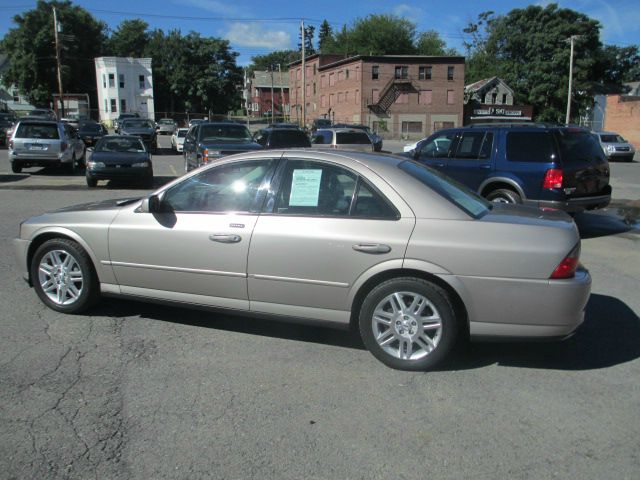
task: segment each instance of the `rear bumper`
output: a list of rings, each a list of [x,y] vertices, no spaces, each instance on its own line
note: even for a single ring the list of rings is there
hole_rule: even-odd
[[[532,202],[541,208],[552,208],[561,210],[572,213],[580,212],[586,210],[600,209],[608,206],[611,200],[611,194],[597,196],[576,198],[563,201],[538,201]]]
[[[482,337],[512,339],[519,338],[547,340],[563,338],[571,335],[584,321],[585,309],[591,290],[591,278],[588,271],[580,268],[573,279],[559,280],[539,280],[466,277],[457,277],[464,287],[465,304],[468,308],[470,336],[478,338]]]
[[[11,163],[18,164],[26,167],[33,166],[44,167],[70,163],[72,159],[71,155],[56,154],[45,156],[35,156],[21,153],[19,154],[13,152],[9,152],[9,159]]]

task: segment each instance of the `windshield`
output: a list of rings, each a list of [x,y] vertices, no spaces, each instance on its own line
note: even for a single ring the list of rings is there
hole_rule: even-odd
[[[177,132],[177,136],[178,138],[182,138],[186,137],[186,135],[188,131],[188,129],[179,129]]]
[[[79,130],[80,133],[100,133],[102,132],[102,128],[100,124],[88,123],[86,123],[81,126]]]
[[[136,137],[103,137],[98,143],[95,148],[95,152],[121,152],[142,153],[146,151],[141,140]]]
[[[435,170],[416,162],[407,160],[399,164],[399,168],[418,180],[443,197],[450,201],[458,207],[474,218],[479,218],[488,212],[491,208],[491,203],[482,198],[461,184]]]
[[[142,119],[128,119],[122,122],[122,127],[126,129],[129,128],[138,128],[153,129],[154,127],[150,120]]]
[[[626,143],[626,140],[619,135],[611,134],[602,134],[601,136],[600,134],[601,141],[604,143]]]
[[[250,141],[252,137],[250,133],[246,127],[238,125],[211,125],[203,125],[200,129],[200,141],[213,141],[211,140],[220,141]]]

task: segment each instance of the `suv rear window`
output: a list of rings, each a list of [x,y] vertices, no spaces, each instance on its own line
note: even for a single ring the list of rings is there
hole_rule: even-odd
[[[551,133],[544,131],[539,132],[509,132],[507,135],[507,157],[508,161],[517,162],[525,162],[548,163],[553,162],[555,152],[553,139]]]
[[[371,144],[371,141],[368,135],[364,132],[336,132],[336,144]]]
[[[599,144],[590,132],[579,130],[560,130],[558,133],[558,141],[562,156],[563,163],[579,162],[583,162],[588,159],[599,158],[604,158],[604,154]]]
[[[50,139],[59,139],[59,134],[57,125],[53,124],[48,124],[20,123],[15,135],[15,138],[27,138]]]
[[[271,140],[270,146],[273,148],[288,147],[311,147],[309,139],[304,132],[291,129],[283,129],[282,130],[272,131]]]

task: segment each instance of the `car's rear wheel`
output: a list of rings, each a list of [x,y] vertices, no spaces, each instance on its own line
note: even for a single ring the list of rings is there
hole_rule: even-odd
[[[91,306],[98,299],[98,282],[88,254],[78,243],[68,239],[57,238],[46,241],[38,248],[33,257],[30,268],[32,281],[37,294],[42,301],[51,309],[65,313],[78,313]]]
[[[359,313],[359,328],[361,336],[368,350],[379,360],[391,368],[414,371],[430,369],[440,362],[453,347],[459,328],[449,296],[443,289],[428,281],[412,277],[402,277],[385,281],[370,291],[365,298]]]
[[[76,166],[77,162],[75,155],[75,153],[72,157],[71,162],[67,167],[68,172],[72,175],[75,174],[76,170]]]
[[[13,161],[15,162],[11,162],[11,169],[13,173],[21,173],[22,171],[22,166],[20,163]]]
[[[496,190],[489,192],[486,197],[489,201],[496,203],[505,203],[518,204],[522,203],[522,198],[518,193],[513,190],[509,189],[496,189]]]
[[[92,188],[97,186],[97,179],[87,176],[86,179],[87,186]]]

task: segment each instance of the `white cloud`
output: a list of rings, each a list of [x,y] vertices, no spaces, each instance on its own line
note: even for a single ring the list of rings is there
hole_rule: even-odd
[[[223,36],[236,46],[249,47],[259,47],[275,49],[286,49],[291,47],[291,39],[290,34],[284,31],[272,31],[264,30],[261,25],[254,23],[249,24],[245,23],[232,23],[229,30]]]
[[[394,15],[416,21],[423,17],[424,12],[421,8],[406,4],[400,4],[393,7],[392,12]]]
[[[181,0],[178,2],[173,2],[179,4],[183,6],[188,5],[217,14],[224,15],[237,14],[238,10],[234,7],[225,2],[214,0]]]

